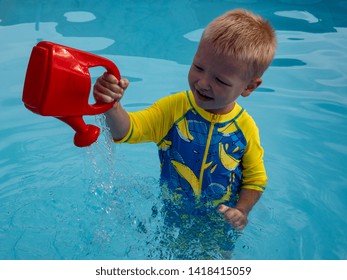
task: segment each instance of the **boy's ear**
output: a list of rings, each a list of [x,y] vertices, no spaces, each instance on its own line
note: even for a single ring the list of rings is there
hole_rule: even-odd
[[[261,85],[262,81],[262,79],[260,78],[255,78],[250,81],[250,82],[244,90],[241,95],[244,97],[246,97],[250,95],[253,91]]]

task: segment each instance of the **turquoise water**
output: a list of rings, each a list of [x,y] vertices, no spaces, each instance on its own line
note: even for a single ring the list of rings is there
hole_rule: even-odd
[[[274,62],[264,76],[264,83],[251,97],[238,100],[255,118],[260,129],[269,179],[267,190],[250,215],[250,223],[237,241],[232,258],[237,259],[347,259],[347,169],[345,164],[347,157],[347,7],[347,1],[187,1],[26,1],[0,0],[0,7],[0,203],[0,259],[143,259],[176,258],[170,249],[161,247],[163,236],[161,216],[157,214],[160,204],[158,182],[159,166],[155,144],[114,146],[109,143],[106,130],[100,137],[98,143],[89,148],[78,149],[72,145],[73,130],[54,118],[38,116],[24,108],[21,98],[25,73],[32,46],[43,39],[91,52],[109,58],[117,64],[123,76],[132,81],[122,104],[130,111],[142,109],[161,97],[188,88],[187,73],[201,33],[208,22],[225,11],[239,7],[249,9],[268,18],[277,30],[279,46]],[[86,122],[102,124],[102,118],[87,117]],[[97,68],[91,70],[93,81],[104,70]],[[189,257],[200,258],[193,248],[184,253]],[[215,258],[222,258],[216,251]]]

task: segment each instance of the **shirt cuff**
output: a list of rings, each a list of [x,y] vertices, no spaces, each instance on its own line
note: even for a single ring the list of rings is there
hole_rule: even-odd
[[[241,189],[242,187],[242,189],[246,189],[258,191],[263,192],[265,191],[265,186],[253,184],[248,184],[246,185],[242,185]]]

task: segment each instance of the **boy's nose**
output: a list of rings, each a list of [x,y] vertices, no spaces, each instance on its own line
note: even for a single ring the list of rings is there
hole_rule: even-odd
[[[211,87],[210,86],[209,80],[208,79],[204,77],[204,78],[199,79],[198,84],[199,90],[202,91],[206,91],[210,90]]]

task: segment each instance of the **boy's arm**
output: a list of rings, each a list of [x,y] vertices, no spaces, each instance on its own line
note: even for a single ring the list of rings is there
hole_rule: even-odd
[[[248,222],[248,214],[261,196],[265,188],[267,179],[266,173],[263,161],[263,150],[260,144],[259,132],[252,118],[246,119],[248,126],[244,125],[243,127],[247,140],[247,145],[242,161],[243,170],[242,171],[242,184],[239,199],[234,209],[223,205],[218,208],[218,211],[224,214],[225,219],[235,228],[239,230],[244,229]]]
[[[248,222],[248,215],[253,207],[257,202],[261,196],[262,192],[254,190],[248,189],[242,189],[240,193],[240,197],[234,209],[223,204],[219,206],[218,210],[220,213],[224,213],[224,218],[236,229],[241,230],[245,228]]]
[[[111,134],[114,140],[119,140],[124,138],[127,134],[130,128],[130,119],[128,114],[123,108],[120,103],[115,103],[118,105],[116,106],[115,106],[105,113],[107,125],[109,126]]]
[[[263,161],[263,150],[260,144],[259,132],[254,122],[255,129],[253,129],[251,134],[248,134],[248,143],[242,161],[243,169],[242,174],[243,176],[242,181],[242,185],[238,202],[234,208],[227,207],[226,205],[221,205],[218,209],[219,212],[223,213],[226,220],[236,229],[241,230],[245,228],[248,222],[248,215],[261,196],[265,188],[267,179]]]
[[[119,102],[123,96],[125,91],[129,85],[129,81],[127,79],[123,79],[119,80],[111,74],[105,73],[100,77],[98,78],[94,86],[93,92],[95,100],[106,103],[116,101],[113,107],[109,111],[105,113],[107,123],[110,128],[111,134],[114,139],[122,139],[128,133],[130,126],[130,120],[127,112],[123,108]]]

